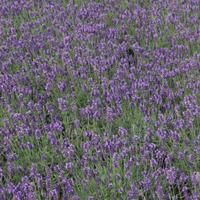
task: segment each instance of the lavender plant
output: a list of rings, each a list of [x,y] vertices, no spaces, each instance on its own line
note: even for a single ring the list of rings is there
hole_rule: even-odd
[[[8,1],[0,0],[0,200],[110,200],[114,199],[135,200],[169,200],[179,199],[188,200],[200,200],[200,53],[200,9],[198,0],[182,1],[159,1],[147,0],[143,1],[129,0],[58,0],[54,1],[20,0],[12,0]]]

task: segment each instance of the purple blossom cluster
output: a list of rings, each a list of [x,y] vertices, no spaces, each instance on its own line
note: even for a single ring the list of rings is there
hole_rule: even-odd
[[[128,199],[169,200],[173,199],[200,200],[200,14],[200,0],[180,1],[173,0],[159,1],[147,0],[143,1],[127,0],[68,0],[45,1],[31,0],[0,0],[0,200],[81,200]]]

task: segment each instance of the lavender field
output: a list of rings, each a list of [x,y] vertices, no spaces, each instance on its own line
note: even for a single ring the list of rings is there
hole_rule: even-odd
[[[200,200],[200,0],[38,0],[0,0],[0,200]]]

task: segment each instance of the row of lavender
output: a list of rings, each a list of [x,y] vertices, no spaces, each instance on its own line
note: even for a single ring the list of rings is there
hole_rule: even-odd
[[[181,1],[176,0],[156,1],[151,0],[139,1],[133,0],[71,1],[28,1],[24,0],[14,1],[0,0],[0,7],[0,193],[0,200],[40,200],[47,199],[51,200],[114,199],[158,199],[162,200],[173,199],[200,200],[200,59],[200,11],[199,0]]]

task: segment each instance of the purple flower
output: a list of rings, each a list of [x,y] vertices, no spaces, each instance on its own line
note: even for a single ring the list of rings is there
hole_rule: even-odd
[[[73,163],[69,162],[70,163],[66,163],[65,167],[68,172],[69,170],[70,174],[73,170],[73,166],[74,167]]]
[[[67,111],[67,103],[66,99],[60,98],[58,98],[58,105],[61,112],[63,112]]]
[[[193,172],[191,177],[193,186],[198,186],[196,187],[200,186],[200,173],[198,172]]]
[[[58,83],[58,87],[61,92],[64,92],[66,88],[66,86],[67,86],[65,81],[60,82]]]
[[[164,192],[162,187],[160,183],[158,181],[156,188],[156,193],[159,199],[161,200],[165,198]]]
[[[171,168],[165,170],[165,173],[168,181],[170,185],[173,185],[175,183],[177,176],[177,172],[175,168],[171,167]]]

